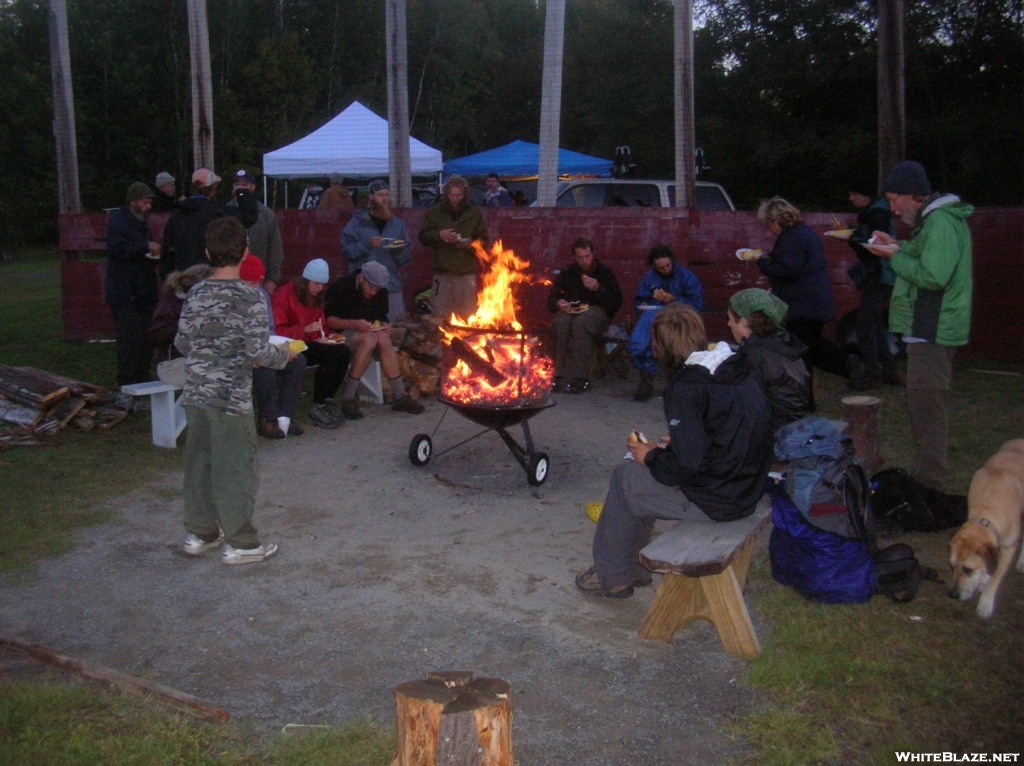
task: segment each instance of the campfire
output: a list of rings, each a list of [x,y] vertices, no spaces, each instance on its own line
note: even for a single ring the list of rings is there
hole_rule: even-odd
[[[484,266],[483,286],[478,295],[478,309],[471,317],[463,318],[452,314],[443,330],[447,344],[443,366],[442,397],[454,403],[482,407],[507,408],[535,406],[547,400],[553,376],[553,367],[550,359],[539,353],[539,339],[524,330],[516,317],[516,302],[512,292],[513,285],[540,282],[528,274],[529,262],[519,258],[499,241],[488,251],[474,243],[475,254]]]

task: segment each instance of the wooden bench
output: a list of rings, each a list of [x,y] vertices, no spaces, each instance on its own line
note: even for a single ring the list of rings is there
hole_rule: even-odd
[[[152,440],[154,445],[171,449],[176,447],[177,438],[187,425],[185,409],[175,400],[175,392],[180,391],[181,387],[159,381],[121,386],[121,392],[135,396],[149,395],[151,407]]]
[[[746,659],[756,658],[761,651],[743,596],[756,535],[771,521],[770,499],[765,495],[751,516],[734,522],[681,521],[655,539],[640,552],[640,562],[651,571],[665,574],[639,631],[639,638],[670,642],[676,631],[694,619],[706,619],[716,627],[726,653]]]

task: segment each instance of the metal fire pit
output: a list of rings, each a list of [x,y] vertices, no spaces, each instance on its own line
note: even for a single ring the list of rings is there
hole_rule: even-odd
[[[441,456],[491,431],[495,431],[505,443],[513,456],[526,472],[528,483],[532,486],[539,486],[546,480],[549,468],[549,458],[547,454],[535,451],[528,420],[540,412],[555,405],[546,394],[542,397],[523,397],[522,392],[522,372],[516,384],[520,395],[513,403],[499,405],[486,402],[470,403],[454,400],[443,394],[438,399],[447,406],[433,433],[414,435],[409,447],[409,458],[414,466],[425,466],[435,456],[432,439],[451,408],[468,420],[484,427],[484,430],[436,454]],[[536,338],[528,337],[527,331],[509,331],[454,328],[469,335],[490,335],[498,337],[518,337],[521,350],[529,343],[536,343]],[[442,363],[444,376],[459,359],[447,348]],[[525,448],[505,429],[516,425],[522,425],[525,442]]]

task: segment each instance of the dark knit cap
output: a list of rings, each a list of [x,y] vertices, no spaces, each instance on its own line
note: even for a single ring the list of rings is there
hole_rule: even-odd
[[[906,195],[929,196],[932,192],[925,169],[921,164],[913,161],[904,161],[897,164],[882,183],[882,192]]]
[[[130,203],[147,198],[152,198],[155,196],[151,189],[144,183],[140,182],[134,182],[128,188],[126,196],[126,201]]]

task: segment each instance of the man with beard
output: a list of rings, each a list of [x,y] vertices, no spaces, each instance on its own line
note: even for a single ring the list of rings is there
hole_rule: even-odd
[[[151,209],[153,193],[145,183],[135,182],[128,189],[125,204],[108,217],[106,237],[107,265],[105,283],[105,299],[110,306],[115,320],[117,353],[117,384],[121,386],[149,381],[152,349],[147,340],[147,335],[158,298],[158,285],[154,261],[160,258],[161,246],[151,239],[146,219]]]
[[[581,237],[574,242],[571,248],[575,262],[561,270],[554,282],[548,298],[548,308],[554,315],[551,324],[555,342],[554,382],[551,391],[574,394],[581,393],[589,389],[589,374],[594,348],[622,303],[622,294],[613,271],[594,257],[593,242]]]
[[[215,200],[221,178],[208,168],[199,168],[192,175],[190,196],[181,202],[170,216],[164,229],[160,265],[160,276],[165,279],[173,271],[182,271],[194,265],[207,262],[205,235],[207,225],[213,220],[229,215],[227,208]],[[243,221],[243,225],[251,225],[252,221]]]
[[[486,249],[490,246],[486,224],[480,211],[470,203],[468,184],[461,176],[453,175],[443,185],[441,203],[431,207],[425,216],[419,235],[422,245],[434,248],[433,279],[430,302],[434,313],[448,319],[453,313],[465,319],[476,312],[477,286],[476,282],[477,260],[472,247],[475,242]]]
[[[949,475],[948,452],[948,400],[955,349],[968,343],[972,295],[971,234],[966,222],[974,208],[955,195],[933,193],[924,167],[913,161],[898,162],[881,186],[892,213],[914,229],[910,241],[897,241],[887,232],[877,229],[866,247],[874,255],[888,259],[896,277],[890,302],[889,331],[903,334],[907,356],[907,404],[916,453],[909,474],[928,489],[942,491]]]
[[[240,169],[235,175],[233,185],[234,198],[228,203],[228,207],[237,209],[246,228],[249,252],[259,257],[265,265],[266,277],[264,288],[268,294],[273,294],[280,282],[283,251],[281,236],[276,216],[272,209],[260,202],[255,195],[256,185],[254,176],[248,170]]]
[[[392,214],[389,186],[384,180],[373,180],[368,189],[369,207],[360,209],[355,212],[342,232],[341,241],[342,252],[348,263],[349,273],[354,273],[369,261],[375,261],[386,267],[388,274],[387,292],[388,298],[387,320],[392,323],[405,313],[400,268],[411,260],[411,244],[403,220]]]

